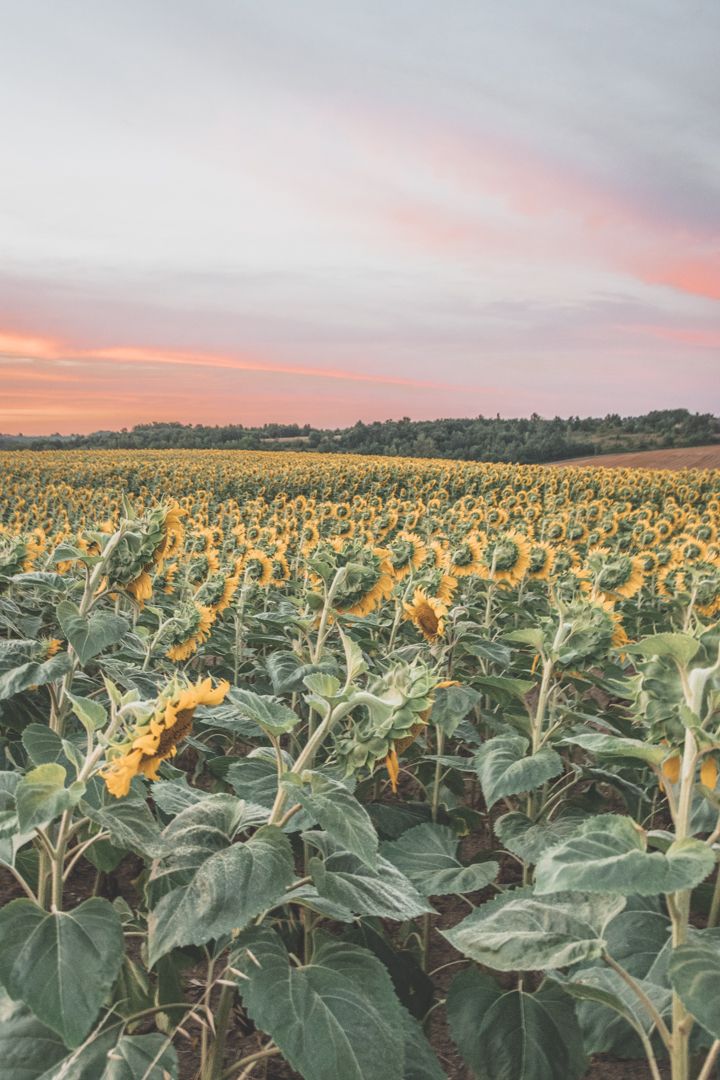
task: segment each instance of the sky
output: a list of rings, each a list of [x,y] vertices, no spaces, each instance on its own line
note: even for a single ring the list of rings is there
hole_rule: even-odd
[[[87,432],[161,419],[210,424],[288,422],[328,427],[400,417],[636,414],[661,407],[720,412],[720,4],[710,0],[236,0],[0,0],[0,432]]]

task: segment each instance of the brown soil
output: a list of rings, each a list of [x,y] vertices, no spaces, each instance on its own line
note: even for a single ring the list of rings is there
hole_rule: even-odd
[[[698,447],[680,448],[611,454],[603,454],[559,461],[550,464],[560,466],[578,466],[640,468],[663,470],[700,469],[720,469],[720,443]]]

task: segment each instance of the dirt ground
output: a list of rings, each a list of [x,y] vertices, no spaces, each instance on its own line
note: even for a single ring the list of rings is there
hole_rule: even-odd
[[[558,466],[583,466],[606,467],[640,468],[666,470],[695,469],[720,469],[720,443],[696,447],[597,455],[549,463]]]

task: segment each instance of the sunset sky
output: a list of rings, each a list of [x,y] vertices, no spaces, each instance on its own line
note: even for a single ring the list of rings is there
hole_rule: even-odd
[[[720,4],[715,0],[311,0],[0,0],[0,432],[84,432],[154,420],[212,423],[304,422],[330,427],[393,417],[637,413],[668,406],[720,412]]]

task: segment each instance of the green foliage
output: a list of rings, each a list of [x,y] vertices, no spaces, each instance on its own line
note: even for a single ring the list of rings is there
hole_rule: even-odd
[[[27,1004],[42,1023],[60,1035],[69,1047],[78,1046],[88,1034],[118,974],[123,956],[123,940],[119,918],[109,901],[95,898],[84,902],[72,911],[46,913],[27,899],[15,900],[0,911],[0,980],[11,997]]]
[[[238,984],[247,1012],[261,1030],[272,1036],[291,1066],[307,1080],[404,1080],[404,1015],[384,967],[366,950],[318,935],[309,964],[294,968],[280,939],[271,931],[255,930],[242,935],[235,948],[235,964],[244,977]]]

